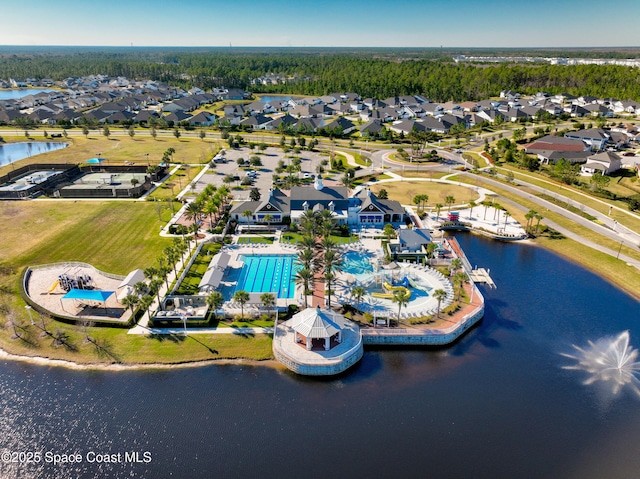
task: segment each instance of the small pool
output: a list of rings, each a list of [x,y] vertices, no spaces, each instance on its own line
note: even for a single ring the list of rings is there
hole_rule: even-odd
[[[343,254],[343,264],[342,262],[343,272],[357,276],[368,275],[374,271],[374,262],[376,259],[374,255],[370,253],[365,253],[357,251],[348,251]]]
[[[295,255],[243,255],[239,258],[244,264],[236,285],[235,291],[243,290],[250,293],[263,292],[271,292],[278,298],[293,298],[295,294],[295,275],[298,267],[295,262]]]

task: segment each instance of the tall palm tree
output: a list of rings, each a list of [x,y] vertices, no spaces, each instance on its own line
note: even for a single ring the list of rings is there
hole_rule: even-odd
[[[331,307],[331,299],[332,285],[336,278],[336,273],[342,271],[342,255],[335,249],[327,249],[322,256],[322,260],[324,269],[324,278],[327,285],[328,293],[328,306]]]
[[[452,205],[455,203],[455,197],[452,195],[448,195],[445,199],[445,203],[448,207],[448,210],[450,213]]]
[[[440,211],[443,206],[444,205],[440,203],[436,203],[435,207],[436,211],[436,218],[439,218],[440,215]]]
[[[207,295],[205,300],[208,307],[213,310],[214,318],[218,317],[216,314],[218,309],[224,304],[224,297],[221,292],[217,291],[213,291]]]
[[[124,297],[121,301],[121,302],[125,308],[129,308],[131,311],[131,313],[133,316],[135,307],[138,305],[139,301],[139,297],[136,295],[129,294]]]
[[[490,207],[493,203],[493,202],[489,200],[485,200],[481,202],[481,205],[485,207],[484,212],[483,221],[486,220],[486,215],[489,205]]]
[[[174,247],[170,246],[167,247],[163,249],[163,253],[165,256],[169,264],[171,264],[176,278],[177,278],[177,274],[176,265],[178,258],[178,253]]]
[[[145,295],[140,298],[139,302],[139,306],[146,311],[149,319],[151,321],[152,319],[150,311],[150,307],[154,300],[153,296],[149,295]]]
[[[301,264],[304,269],[308,269],[313,271],[315,268],[315,262],[316,256],[314,251],[310,249],[304,249],[299,251],[297,257],[297,261]]]
[[[249,300],[249,293],[243,290],[239,290],[234,293],[233,300],[241,305],[241,319],[244,319],[244,306]]]
[[[253,213],[252,211],[247,209],[242,212],[242,216],[246,218],[247,219],[248,227],[248,232],[250,232],[251,220]]]
[[[302,286],[305,304],[305,308],[309,307],[308,306],[308,296],[311,291],[313,287],[314,279],[314,274],[312,270],[305,268],[301,268],[296,274],[294,279],[296,284]]]
[[[505,222],[505,228],[507,223],[508,218],[512,215],[507,211],[505,210],[504,214]]]
[[[468,203],[469,209],[470,207],[470,212],[469,216],[470,220],[472,217],[473,209],[476,205],[477,207],[477,203],[473,201],[471,201]]]
[[[197,223],[199,220],[203,210],[202,204],[198,201],[192,201],[187,207],[184,214],[186,218],[195,223]]]
[[[356,309],[360,310],[360,306],[362,299],[366,293],[366,289],[361,285],[357,285],[352,288],[350,293],[353,299],[354,298],[356,302]]]
[[[468,278],[467,274],[461,271],[458,271],[453,277],[453,281],[454,285],[456,285],[458,289],[457,300],[459,301],[460,297],[463,287],[464,284],[468,282]]]
[[[304,234],[298,244],[298,248],[302,250],[314,250],[318,247],[315,236],[307,234]]]
[[[543,216],[539,214],[537,214],[536,213],[535,218],[537,221],[535,229],[535,234],[538,234],[538,230],[540,222],[543,218]]]
[[[440,317],[440,310],[441,302],[446,298],[447,294],[445,290],[441,289],[438,289],[434,291],[432,295],[436,299],[438,303],[437,308],[437,317]]]
[[[531,226],[532,221],[537,213],[535,210],[531,209],[525,214],[525,218],[527,219],[525,230],[528,234],[530,232]]]
[[[462,260],[459,258],[455,258],[451,261],[450,266],[450,275],[454,272],[458,270],[462,267]]]
[[[159,279],[154,279],[150,282],[149,287],[150,291],[155,293],[157,298],[159,307],[162,305],[159,291],[163,283],[163,281]]]
[[[399,308],[398,313],[397,320],[400,325],[400,315],[402,307],[407,305],[410,300],[410,294],[407,290],[403,289],[402,290],[398,290],[394,292],[392,299],[392,303],[397,303]]]
[[[260,299],[264,307],[267,311],[272,310],[275,305],[276,299],[274,294],[270,292],[266,292],[262,294],[261,293]]]

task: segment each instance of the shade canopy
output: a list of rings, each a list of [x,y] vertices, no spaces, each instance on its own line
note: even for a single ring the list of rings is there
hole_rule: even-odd
[[[61,298],[63,299],[73,299],[93,301],[106,302],[109,297],[115,293],[112,291],[92,290],[76,289],[72,289]]]
[[[106,159],[102,158],[92,158],[88,160],[87,159],[86,163],[93,164],[99,164]]]
[[[322,309],[318,308],[309,308],[293,316],[289,322],[292,329],[303,336],[309,338],[328,338],[343,330],[345,318],[341,315],[329,309]]]

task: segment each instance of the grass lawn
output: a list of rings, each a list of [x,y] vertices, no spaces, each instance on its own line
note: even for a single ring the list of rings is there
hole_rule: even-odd
[[[174,198],[181,191],[202,171],[202,167],[182,166],[179,169],[149,195],[150,199],[167,200]]]
[[[70,143],[70,147],[30,157],[14,163],[15,167],[36,163],[80,163],[99,155],[107,160],[106,165],[120,165],[127,161],[138,165],[155,164],[160,163],[164,152],[171,147],[176,149],[171,161],[181,163],[207,163],[218,150],[218,142],[214,140],[194,138],[182,138],[178,141],[173,137],[159,137],[155,140],[147,136],[135,136],[133,139],[127,136],[106,138],[98,131],[92,131],[87,139],[81,135],[57,141]],[[11,166],[5,166],[0,169],[0,176],[11,170]],[[6,137],[0,130],[0,134],[6,141],[10,141],[16,137]],[[44,138],[34,136],[35,140],[44,142]],[[18,137],[20,142],[25,139]]]
[[[610,217],[625,226],[636,231],[640,231],[640,217],[638,214],[628,211],[628,206],[625,202],[594,197],[583,191],[567,185],[562,184],[540,174],[527,172],[517,169],[509,165],[508,167],[502,167],[502,169],[512,171],[516,179],[520,178],[524,181],[533,185],[545,188],[550,191],[555,192],[582,204],[590,207],[602,213],[609,214],[609,205],[615,206],[621,209],[612,209]],[[623,181],[630,181],[630,178],[617,178]],[[632,191],[626,191],[625,195],[634,194]],[[614,183],[615,177],[610,183]],[[537,191],[531,193],[537,195]],[[606,188],[613,191],[611,187]]]
[[[264,360],[272,358],[271,339],[269,335],[259,334],[254,336],[246,334],[196,334],[186,337],[182,335],[161,335],[151,336],[129,335],[126,330],[105,328],[89,328],[88,332],[101,348],[85,341],[85,334],[79,329],[64,324],[56,323],[50,326],[51,332],[58,330],[68,334],[70,344],[72,348],[58,347],[53,346],[50,339],[39,337],[39,331],[31,331],[34,327],[29,327],[29,343],[19,340],[13,340],[9,338],[11,331],[4,329],[0,330],[0,345],[8,352],[19,355],[46,357],[86,363],[140,363],[145,364],[160,363],[165,364],[218,359],[237,359]]]
[[[159,220],[156,207],[152,202],[64,201],[35,200],[22,202],[0,202],[0,220],[3,225],[3,246],[0,252],[0,264],[6,264],[17,270],[29,265],[65,261],[85,261],[106,272],[125,275],[135,268],[144,268],[153,264],[165,246],[172,242],[159,236],[160,227],[165,224]]]
[[[203,275],[207,270],[213,256],[215,254],[220,251],[222,245],[215,243],[208,243],[203,246],[196,259],[195,259],[176,293],[181,295],[186,294],[197,294],[199,291],[199,285]]]
[[[555,235],[545,234],[535,239],[536,243],[555,252],[568,259],[587,268],[611,282],[621,289],[628,292],[636,297],[640,297],[640,276],[634,267],[627,266],[625,262],[591,248],[577,241],[564,237],[559,238]],[[536,210],[544,217],[593,242],[615,250],[619,244],[571,221],[560,215],[549,211],[542,211],[539,205],[490,185],[491,189],[502,196],[518,203],[530,209]],[[525,212],[515,208],[508,208],[513,218],[526,225]],[[640,253],[623,245],[620,252],[630,257],[640,260]],[[543,218],[541,225],[545,224]]]
[[[413,204],[413,198],[417,195],[426,193],[429,197],[428,205],[434,206],[437,203],[445,204],[445,198],[450,195],[454,196],[456,205],[467,204],[468,202],[477,200],[479,196],[473,189],[460,186],[442,183],[421,181],[421,182],[407,180],[403,181],[372,185],[371,190],[376,194],[382,189],[386,190],[389,198],[398,201],[402,204],[409,205]]]
[[[237,239],[237,244],[271,244],[275,241],[273,237],[252,236],[242,236]]]

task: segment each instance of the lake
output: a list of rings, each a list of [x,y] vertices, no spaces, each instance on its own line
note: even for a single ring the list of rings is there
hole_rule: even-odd
[[[55,142],[21,142],[17,143],[10,143],[0,144],[0,166],[7,165],[28,157],[64,148],[69,145],[65,143]]]
[[[472,264],[489,267],[498,289],[481,288],[487,299],[486,317],[457,343],[445,349],[366,349],[363,360],[344,375],[329,379],[306,378],[263,366],[227,365],[180,369],[125,372],[83,372],[11,362],[0,363],[1,408],[0,433],[5,450],[80,454],[81,463],[57,465],[41,462],[20,468],[15,464],[1,464],[0,477],[149,478],[324,478],[328,477],[377,478],[447,478],[590,479],[635,477],[640,467],[640,398],[628,387],[613,395],[610,383],[582,384],[590,376],[584,371],[563,368],[575,363],[561,353],[575,354],[573,344],[584,347],[588,342],[629,330],[633,347],[640,346],[639,303],[589,272],[534,246],[494,242],[470,235],[456,235]],[[96,454],[139,453],[140,461],[148,450],[151,463],[87,463]]]
[[[17,99],[22,98],[29,95],[33,95],[44,92],[46,93],[51,92],[56,90],[48,89],[42,89],[35,88],[31,89],[16,89],[0,90],[0,100]]]

